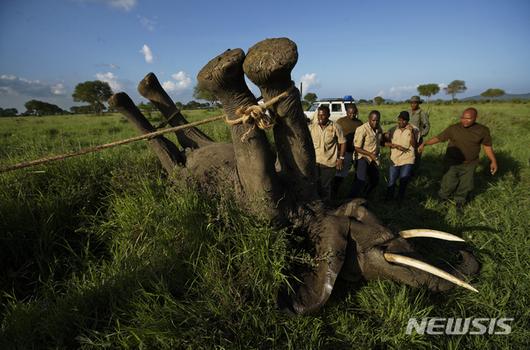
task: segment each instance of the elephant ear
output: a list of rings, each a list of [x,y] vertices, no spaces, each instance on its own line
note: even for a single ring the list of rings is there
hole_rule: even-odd
[[[329,298],[333,289],[337,276],[341,270],[345,259],[349,226],[349,220],[346,216],[325,215],[317,219],[315,223],[310,226],[310,236],[316,248],[316,266],[302,275],[303,282],[293,299],[292,305],[295,312],[304,314],[318,310]]]

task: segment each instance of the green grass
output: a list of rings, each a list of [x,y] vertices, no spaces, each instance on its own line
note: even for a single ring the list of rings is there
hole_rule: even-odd
[[[528,348],[530,336],[530,229],[530,104],[495,103],[478,105],[480,121],[491,128],[500,169],[496,176],[487,175],[488,163],[483,158],[476,175],[476,192],[462,219],[457,217],[453,206],[439,201],[436,196],[443,169],[441,159],[446,145],[437,145],[425,151],[421,174],[410,184],[409,201],[400,206],[383,202],[383,182],[368,205],[388,226],[397,229],[427,227],[460,234],[471,244],[482,264],[482,273],[471,281],[481,293],[475,294],[460,288],[439,295],[386,281],[353,284],[340,281],[327,305],[316,315],[291,317],[276,311],[276,293],[291,280],[290,267],[304,257],[287,230],[276,230],[236,206],[229,187],[217,195],[199,193],[191,182],[177,172],[171,182],[143,142],[42,166],[0,175],[0,263],[1,314],[0,343],[1,349],[62,348],[302,348],[437,348],[441,349],[500,348]],[[115,115],[0,119],[0,166],[136,135],[134,129],[121,116]],[[511,335],[422,336],[404,334],[409,317],[514,317]],[[457,120],[464,106],[457,104],[430,108],[433,135]],[[220,121],[201,128],[218,141],[228,141],[229,129]],[[389,128],[398,112],[406,106],[381,106],[384,130]],[[186,111],[190,121],[217,115],[219,111]],[[364,121],[372,106],[359,106]],[[388,163],[384,162],[381,174],[385,182]],[[161,120],[155,115],[151,119],[155,125]]]

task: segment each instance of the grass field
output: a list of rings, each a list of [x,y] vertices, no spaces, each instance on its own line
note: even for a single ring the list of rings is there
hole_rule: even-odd
[[[276,295],[289,277],[289,267],[301,256],[287,230],[275,230],[235,205],[229,190],[216,196],[201,194],[176,174],[170,183],[156,159],[143,142],[59,162],[0,175],[0,288],[1,310],[0,349],[127,348],[139,349],[260,348],[328,349],[355,348],[521,349],[530,347],[530,104],[478,104],[480,122],[490,127],[499,164],[499,173],[491,177],[484,154],[476,175],[475,196],[460,219],[452,205],[439,201],[436,196],[443,170],[442,157],[446,145],[428,147],[424,155],[421,174],[411,183],[406,204],[383,203],[384,186],[381,182],[369,206],[387,226],[397,229],[428,227],[458,234],[471,244],[482,265],[481,273],[470,282],[481,292],[476,294],[460,288],[438,295],[385,280],[356,284],[339,282],[329,302],[317,315],[292,317],[276,311]],[[134,129],[119,115],[105,116],[80,116],[0,118],[0,166],[136,135]],[[410,317],[514,317],[510,335],[430,336],[404,333]],[[465,105],[429,106],[433,136],[457,120]],[[388,129],[405,105],[380,106],[384,130]],[[217,140],[229,140],[229,128],[220,122],[200,127]],[[220,111],[193,111],[185,113],[191,121],[215,115]],[[371,106],[360,106],[361,119],[365,121]],[[388,163],[383,161],[382,182],[386,180]]]

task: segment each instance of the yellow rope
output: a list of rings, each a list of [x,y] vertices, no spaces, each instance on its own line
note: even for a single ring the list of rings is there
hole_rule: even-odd
[[[241,137],[241,141],[245,142],[250,133],[256,126],[262,130],[272,128],[275,123],[275,119],[266,113],[268,108],[269,108],[278,102],[282,99],[286,98],[294,87],[294,85],[289,88],[289,89],[260,105],[253,105],[246,107],[241,107],[234,112],[239,118],[231,120],[225,118],[225,122],[230,125],[247,124],[252,124],[252,127],[247,130]]]
[[[244,109],[240,108],[236,113],[240,118],[233,120],[229,120],[225,115],[221,115],[183,125],[178,126],[156,131],[138,136],[109,143],[83,149],[76,151],[54,156],[50,156],[31,161],[27,161],[4,167],[0,167],[0,173],[6,172],[38,165],[77,156],[95,152],[105,149],[114,147],[142,140],[149,139],[171,132],[182,130],[222,119],[229,125],[235,125],[245,123],[250,123],[252,119],[256,123],[240,138],[244,142],[246,138],[256,125],[263,130],[271,127],[275,124],[273,118],[266,114],[266,110],[280,100],[288,96],[290,91],[294,86],[290,88],[262,105],[252,105]],[[168,121],[175,117],[179,110],[171,115]]]
[[[204,124],[219,120],[224,119],[226,115],[217,116],[179,126],[169,128],[134,137],[96,146],[83,149],[76,151],[54,156],[50,156],[31,161],[22,162],[9,166],[0,168],[0,173],[6,172],[38,165],[68,158],[98,151],[109,148],[142,140],[149,139],[171,132],[182,130]]]

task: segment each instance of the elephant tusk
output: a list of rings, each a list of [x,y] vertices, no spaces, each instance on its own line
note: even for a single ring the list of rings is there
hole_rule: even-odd
[[[412,258],[390,253],[384,253],[384,257],[387,261],[417,268],[418,269],[432,274],[438,277],[478,293],[478,290],[473,287],[469,284],[456,277],[445,271],[424,262]]]
[[[398,232],[402,238],[424,237],[440,239],[450,241],[456,241],[465,242],[465,240],[455,235],[441,231],[434,230],[430,229],[413,229],[409,230],[406,230]]]

